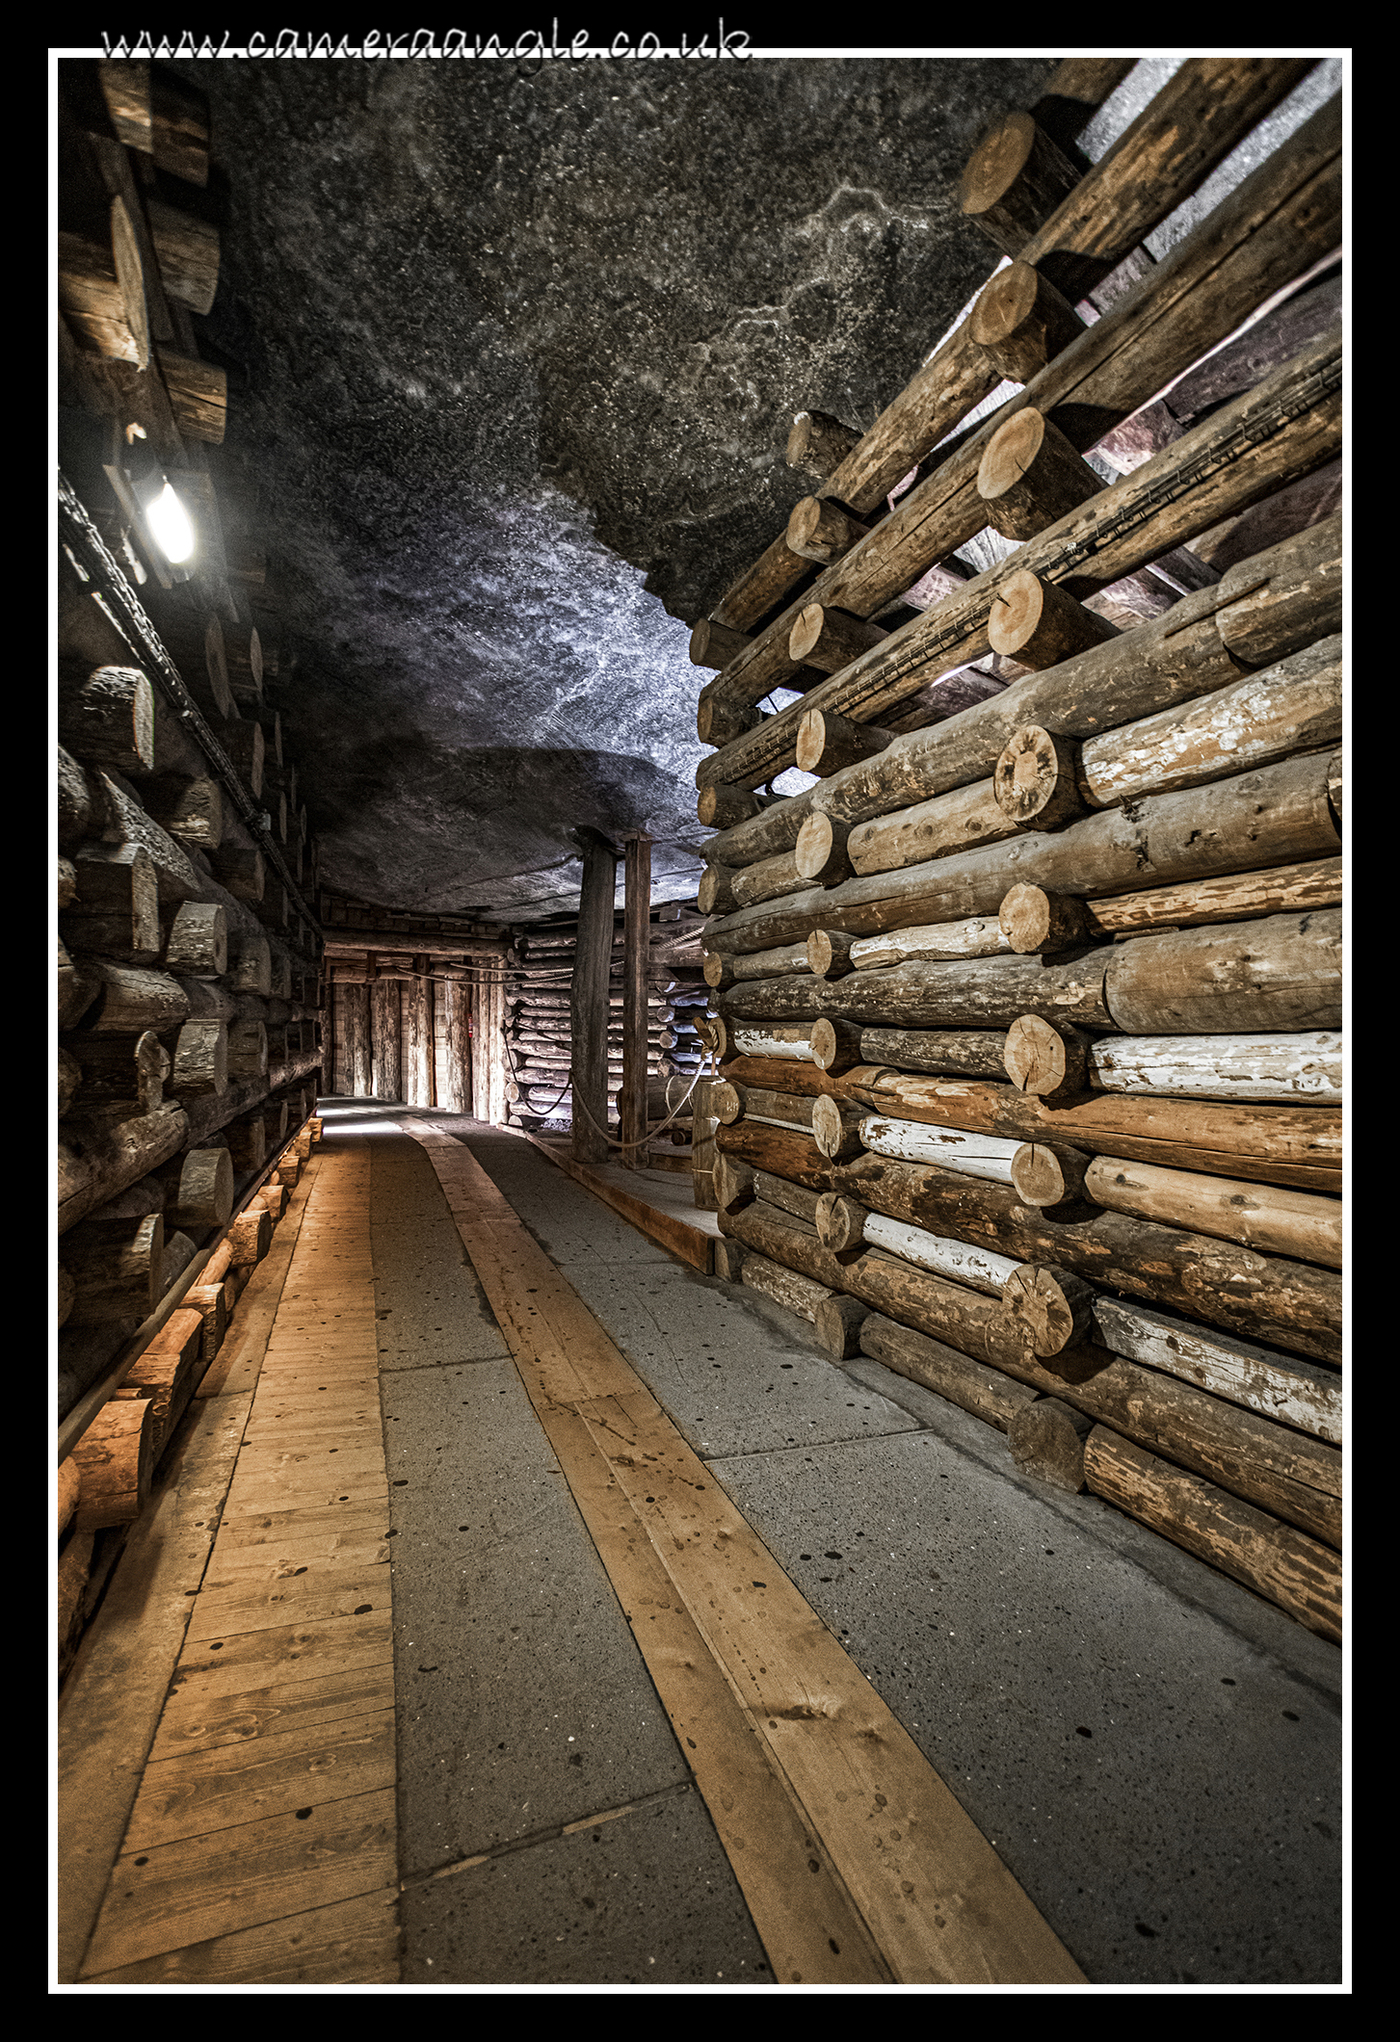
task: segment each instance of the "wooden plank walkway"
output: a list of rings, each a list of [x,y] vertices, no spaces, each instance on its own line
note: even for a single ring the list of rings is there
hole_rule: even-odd
[[[81,1975],[89,1983],[393,1983],[399,1980],[391,1594],[386,1531],[388,1494],[379,1408],[369,1217],[369,1146],[351,1142],[324,1149],[271,1330],[227,1501],[161,1722]]]
[[[981,1832],[738,1511],[468,1149],[426,1120],[404,1113],[397,1122],[427,1148],[466,1247],[693,1770],[779,1982],[1084,1984],[1083,1975]]]

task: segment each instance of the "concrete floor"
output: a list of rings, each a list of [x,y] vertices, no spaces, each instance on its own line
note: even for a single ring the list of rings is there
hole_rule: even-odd
[[[839,1366],[816,1351],[805,1324],[751,1292],[685,1268],[512,1133],[433,1113],[468,1146],[989,1839],[1094,1984],[1328,1983],[1342,1978],[1341,1656],[1333,1646],[1094,1498],[1051,1491],[1017,1473],[1003,1435],[866,1359]],[[394,1109],[326,1101],[326,1125],[373,1129],[372,1236],[392,1514],[405,1982],[744,1983],[770,1976],[740,1893],[614,1595],[469,1264],[424,1150],[394,1128]]]

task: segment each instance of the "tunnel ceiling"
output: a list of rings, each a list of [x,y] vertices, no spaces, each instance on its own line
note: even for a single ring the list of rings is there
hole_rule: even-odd
[[[390,908],[528,919],[575,905],[580,871],[575,828],[652,834],[656,898],[689,896],[697,879],[694,706],[702,674],[687,660],[688,629],[776,534],[810,483],[781,460],[793,412],[820,407],[864,428],[904,383],[988,273],[994,252],[958,213],[958,178],[986,122],[1037,98],[1054,58],[543,64],[190,62],[176,67],[208,95],[223,256],[218,298],[199,335],[230,373],[228,438],[214,457],[228,520],[268,551],[267,605],[298,662],[276,696],[321,846],[323,882]]]

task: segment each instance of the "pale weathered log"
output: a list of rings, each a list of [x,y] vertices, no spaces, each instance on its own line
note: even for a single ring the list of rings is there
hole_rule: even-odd
[[[1013,1259],[866,1209],[855,1200],[830,1191],[819,1196],[814,1220],[823,1243],[837,1252],[868,1244],[990,1296],[1002,1297],[1007,1280],[1021,1265]]]
[[[1129,1301],[1098,1295],[1093,1306],[1095,1338],[1115,1354],[1188,1381],[1205,1391],[1340,1446],[1343,1438],[1343,1381],[1338,1371],[1260,1347]]]
[[[998,842],[1016,833],[1019,825],[996,798],[994,780],[987,779],[852,827],[847,845],[852,864],[858,875],[890,870],[951,855],[979,845]]]
[[[1057,1103],[1001,1085],[956,1078],[924,1078],[888,1068],[861,1067],[829,1082],[836,1096],[894,1117],[996,1134],[1078,1153],[1109,1155],[1170,1168],[1198,1168],[1213,1174],[1334,1192],[1340,1190],[1341,1115],[1324,1107],[1237,1103],[1207,1103],[1191,1098],[1082,1093]]]
[[[1333,635],[1231,686],[1084,742],[1078,762],[1083,796],[1096,806],[1105,806],[1132,797],[1195,786],[1298,752],[1336,744],[1341,737],[1342,703],[1341,639]]]
[[[1011,1184],[1011,1164],[1019,1145],[1013,1140],[966,1130],[869,1114],[860,1119],[859,1132],[864,1146],[880,1155],[907,1161],[937,1164],[944,1168],[1000,1184]]]
[[[1333,1030],[1315,1030],[1291,1034],[1122,1037],[1095,1043],[1089,1062],[1088,1081],[1093,1086],[1112,1092],[1143,1092],[1191,1098],[1254,1101],[1312,1100],[1340,1104],[1343,1084],[1342,1036]]]
[[[1124,1439],[1104,1425],[1096,1425],[1085,1447],[1085,1474],[1090,1490],[1288,1611],[1309,1629],[1341,1643],[1341,1564],[1334,1552],[1196,1475],[1190,1474]]]
[[[869,1156],[847,1164],[826,1166],[829,1187],[893,1216],[1030,1261],[1042,1261],[1072,1269],[1096,1285],[1184,1311],[1187,1315],[1319,1360],[1336,1360],[1340,1352],[1341,1285],[1335,1273],[1161,1225],[1102,1211],[1089,1218],[1055,1221],[1020,1203],[1014,1189],[935,1166]],[[742,1126],[728,1132],[727,1142],[743,1142]],[[802,1139],[774,1132],[774,1139],[790,1144]]]
[[[1097,1155],[1089,1163],[1083,1178],[1083,1194],[1108,1209],[1226,1239],[1267,1252],[1340,1269],[1342,1248],[1342,1201],[1297,1190]]]
[[[814,811],[803,824],[792,859],[798,879],[808,885],[832,886],[849,876],[852,869],[848,855],[846,827]],[[756,897],[748,893],[746,885],[747,874],[763,867],[741,868],[734,881],[734,893],[740,908]],[[769,861],[776,866],[782,861]]]
[[[818,1307],[834,1297],[832,1290],[762,1255],[750,1252],[745,1254],[739,1280],[747,1287],[769,1298],[797,1316],[810,1322],[815,1320]]]
[[[1253,920],[1264,916],[1335,906],[1342,900],[1342,861],[1339,857],[1306,861],[1264,870],[1106,897],[1078,904],[1086,935],[1108,937],[1237,920]]]

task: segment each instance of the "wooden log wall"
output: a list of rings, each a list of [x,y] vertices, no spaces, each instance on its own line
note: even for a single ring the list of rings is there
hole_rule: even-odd
[[[504,974],[510,953],[507,933],[498,925],[461,918],[409,916],[322,891],[321,902],[331,979],[334,1052],[331,1083],[335,1093],[448,1110],[504,1124],[509,1096],[509,1076],[503,1037]]]
[[[58,711],[59,1093],[59,1421],[69,1446],[60,1507],[60,1652],[67,1661],[195,1384],[223,1336],[241,1279],[265,1247],[272,1221],[258,1184],[294,1171],[278,1154],[291,1137],[303,1155],[325,1060],[321,933],[313,910],[316,852],[267,670],[247,577],[215,466],[226,406],[223,370],[201,360],[190,314],[209,311],[217,281],[220,239],[197,198],[209,163],[206,109],[180,81],[150,82],[151,66],[71,63],[60,82],[60,392],[61,518]],[[192,512],[198,549],[189,570],[177,572],[143,538],[118,451],[145,441]],[[153,1316],[159,1328],[137,1353],[132,1337]]]
[[[513,1094],[510,1105],[510,1122],[530,1132],[573,1127],[571,989],[577,945],[577,921],[560,921],[517,928],[514,939],[520,963],[507,973],[505,1045]],[[701,972],[700,915],[673,903],[652,909],[646,928],[645,965],[646,1110],[648,1123],[664,1121],[683,1098],[704,1057],[698,1026],[708,1015],[710,992]],[[609,1133],[618,1140],[618,1101],[622,1082],[625,1005],[625,925],[620,914],[615,919],[609,971],[606,1077]],[[663,1154],[649,1153],[646,1160],[689,1170],[689,1104],[659,1139]]]
[[[1112,291],[1092,293],[1204,176],[1206,130],[1191,121],[1192,149],[1167,145],[1183,106],[1212,105],[1235,145],[1299,75],[1291,63],[1201,59],[1186,63],[1120,146],[1081,178],[1027,114],[1014,116],[969,164],[964,210],[1013,261],[864,438],[815,408],[797,420],[788,455],[826,478],[787,533],[697,626],[691,656],[721,670],[701,691],[700,819],[715,828],[700,896],[719,1076],[703,1103],[715,1148],[695,1195],[720,1209],[722,1270],[801,1312],[834,1356],[871,1355],[1001,1428],[1023,1472],[1107,1499],[1332,1638],[1340,1637],[1341,580],[1339,359],[1340,127],[1336,105],[1316,113],[1157,265],[1140,252]],[[1023,388],[949,453],[934,448],[1005,375]],[[950,556],[988,529],[1018,543],[981,576]],[[816,783],[783,800],[766,783],[797,760]],[[770,718],[753,707],[776,684],[805,698]],[[981,663],[977,694],[938,689]]]

